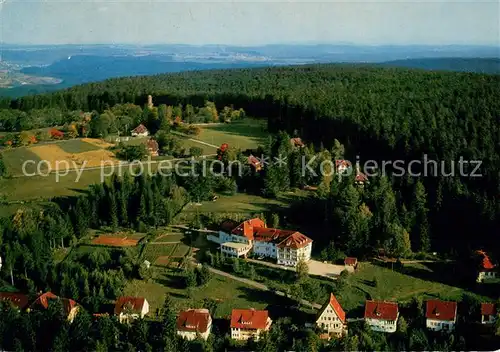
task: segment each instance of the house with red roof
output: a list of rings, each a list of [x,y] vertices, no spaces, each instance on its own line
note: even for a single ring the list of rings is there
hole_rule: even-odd
[[[364,318],[366,323],[373,331],[384,332],[392,333],[396,331],[397,327],[397,322],[399,315],[398,304],[395,302],[380,301],[368,300],[365,305],[365,309]]]
[[[334,295],[331,293],[329,298],[324,304],[317,315],[316,324],[320,329],[327,332],[330,337],[340,337],[344,336],[347,332],[347,328],[346,315],[340,304]]]
[[[51,292],[47,292],[39,295],[36,299],[29,307],[26,311],[35,310],[47,310],[51,301],[60,300],[62,304],[64,313],[66,315],[69,322],[73,322],[74,319],[79,309],[78,304],[74,300],[65,298],[61,298]]]
[[[221,251],[226,254],[237,256],[246,255],[251,249],[255,255],[276,259],[278,265],[296,266],[300,260],[309,261],[311,257],[312,245],[313,240],[297,231],[271,228],[267,228],[265,223],[260,218],[254,218],[245,221],[235,226],[233,221],[225,221],[221,226],[218,237],[211,235],[206,238],[209,240],[221,244]]]
[[[356,257],[346,257],[344,260],[344,265],[346,268],[347,269],[349,268],[356,269],[357,265],[358,265],[358,261]]]
[[[182,337],[188,340],[195,340],[198,336],[205,340],[207,340],[210,334],[212,326],[212,319],[208,310],[209,309],[190,309],[181,311],[177,319],[177,334]]]
[[[493,279],[497,278],[497,267],[492,261],[486,252],[482,250],[477,250],[476,254],[479,260],[478,275],[476,281],[480,283]]]
[[[484,324],[494,324],[498,318],[498,314],[496,305],[493,303],[481,303],[481,323]]]
[[[290,142],[293,147],[297,147],[300,148],[305,147],[305,144],[303,142],[301,138],[297,137],[290,139]]]
[[[142,124],[139,125],[131,131],[131,135],[135,137],[145,137],[149,135],[149,132],[147,128]]]
[[[429,330],[438,331],[453,331],[455,327],[457,315],[457,302],[434,300],[428,300],[426,303],[426,326]]]
[[[159,145],[157,141],[153,139],[149,139],[146,143],[146,147],[148,151],[151,156],[155,157],[159,155]]]
[[[259,159],[252,155],[251,155],[249,156],[248,157],[248,164],[253,167],[255,171],[259,171],[262,170],[263,167],[262,164]]]
[[[114,313],[118,318],[121,323],[128,322],[139,318],[143,319],[145,315],[149,313],[149,304],[147,300],[143,297],[138,297],[122,296],[116,300],[114,309]]]
[[[267,310],[243,309],[233,309],[232,311],[230,324],[231,334],[231,338],[237,340],[247,340],[251,338],[258,340],[260,335],[264,332],[269,330],[272,323]]]
[[[13,307],[19,310],[23,310],[28,307],[29,302],[29,298],[27,295],[20,293],[4,292],[0,292],[0,302],[2,302],[12,306]]]

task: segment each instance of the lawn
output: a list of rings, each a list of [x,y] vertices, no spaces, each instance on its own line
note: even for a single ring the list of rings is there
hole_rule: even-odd
[[[161,256],[171,256],[171,255],[175,248],[175,245],[166,245],[152,244],[148,244],[145,249],[143,253],[143,258],[148,261],[152,263],[155,263],[156,259]]]
[[[5,149],[1,152],[7,171],[11,175],[23,175],[23,170],[22,166],[24,162],[33,160],[36,164],[41,160],[37,154],[33,153],[29,148],[23,147],[19,148]],[[36,166],[31,163],[26,165],[26,172],[31,174],[36,171]]]
[[[391,269],[368,263],[362,262],[355,273],[350,275],[347,280],[347,285],[344,287],[339,295],[339,301],[346,310],[352,310],[363,306],[366,299],[376,299],[396,301],[400,303],[405,302],[409,302],[413,297],[434,298],[438,297],[445,300],[460,300],[462,296],[466,291],[461,288],[441,283],[442,282],[421,279],[412,275],[407,275]],[[480,298],[487,300],[484,296]],[[376,279],[376,285],[373,284]]]
[[[124,295],[139,296],[145,297],[148,301],[150,305],[151,316],[154,317],[157,308],[160,308],[163,304],[165,294],[168,293],[174,301],[175,309],[179,310],[191,308],[202,308],[204,305],[204,299],[211,299],[217,302],[214,318],[227,318],[231,313],[231,309],[242,308],[269,309],[272,320],[285,315],[294,317],[298,314],[293,308],[293,303],[289,301],[285,298],[276,296],[272,293],[268,292],[265,294],[261,291],[234,280],[214,274],[212,278],[206,285],[194,288],[190,296],[184,287],[179,273],[167,269],[162,271],[158,278],[149,282],[137,280],[133,280],[128,283],[124,290]],[[304,321],[302,316],[301,320]]]
[[[58,143],[58,145],[61,149],[67,153],[74,154],[87,152],[101,149],[103,149],[98,146],[94,144],[90,143],[87,142],[80,139],[76,139],[72,140],[69,140],[61,142]]]
[[[248,149],[254,149],[266,142],[266,139],[269,134],[267,130],[267,120],[263,119],[258,119],[247,118],[228,124],[222,124],[203,126],[201,129],[201,133],[195,138],[202,141],[219,146],[224,143],[228,143],[230,147],[238,148],[243,150]]]

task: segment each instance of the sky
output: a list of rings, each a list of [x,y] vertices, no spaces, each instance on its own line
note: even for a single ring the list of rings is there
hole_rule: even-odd
[[[294,43],[347,43],[376,45],[389,44],[402,45],[421,44],[438,45],[455,44],[500,45],[500,6],[498,0],[474,0],[470,1],[434,0],[351,1],[326,0],[320,2],[304,0],[300,1],[199,1],[117,0],[111,1],[69,0],[0,0],[0,41],[7,43],[26,44],[159,44],[168,43],[201,45],[205,44],[252,45]]]

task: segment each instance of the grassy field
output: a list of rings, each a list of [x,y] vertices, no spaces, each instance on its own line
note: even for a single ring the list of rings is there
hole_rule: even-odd
[[[149,282],[133,280],[128,283],[124,291],[124,295],[141,296],[145,297],[150,304],[150,314],[153,318],[157,308],[161,308],[166,292],[172,297],[176,310],[204,307],[204,299],[211,299],[217,302],[214,318],[227,318],[231,313],[231,309],[242,308],[268,309],[272,319],[282,316],[291,316],[296,323],[305,322],[306,311],[296,311],[293,303],[285,298],[276,296],[272,293],[268,292],[264,294],[259,290],[228,278],[214,274],[212,278],[206,285],[194,288],[190,295],[183,286],[179,273],[166,269],[158,278]]]
[[[462,288],[448,285],[437,281],[426,280],[410,275],[369,263],[361,263],[356,273],[350,275],[347,280],[347,284],[343,289],[339,296],[339,300],[344,308],[348,310],[358,309],[363,306],[366,299],[376,299],[396,301],[400,303],[405,302],[409,302],[413,297],[434,298],[438,297],[445,300],[460,300],[462,296],[466,291]],[[487,300],[487,298],[479,296],[482,299]],[[375,279],[377,284],[373,285]]]
[[[95,144],[84,141],[80,139],[76,139],[74,140],[70,140],[58,143],[58,145],[61,149],[67,153],[75,154],[77,153],[81,153],[102,149],[100,147]]]
[[[267,120],[246,118],[229,124],[222,124],[203,126],[200,135],[195,138],[214,145],[219,146],[224,143],[228,143],[230,147],[238,148],[243,150],[248,149],[254,149],[266,142],[266,137],[268,136],[267,127]]]
[[[28,148],[24,147],[19,148],[5,149],[2,153],[3,159],[6,167],[9,174],[14,175],[22,175],[23,171],[22,166],[24,162],[32,160],[37,163],[41,160],[38,155],[33,152]],[[36,172],[36,166],[27,163],[26,172],[31,173]]]

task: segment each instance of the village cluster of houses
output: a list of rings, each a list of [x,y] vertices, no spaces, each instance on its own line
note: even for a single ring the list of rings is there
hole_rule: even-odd
[[[271,328],[272,321],[267,310],[243,309],[233,309],[230,318],[230,330],[231,338],[237,340],[259,339],[260,335]],[[321,333],[320,337],[324,339],[341,338],[348,333],[346,313],[334,295],[330,294],[328,300],[323,304],[316,317],[315,325]],[[397,322],[400,314],[397,302],[369,300],[365,302],[364,321],[373,331],[391,333],[397,331]],[[20,310],[48,310],[50,300],[60,299],[62,303],[64,312],[69,322],[73,321],[80,307],[73,299],[61,298],[50,292],[41,294],[31,303],[28,296],[20,293],[0,292],[0,301],[9,302]],[[188,309],[180,312],[177,318],[177,335],[192,341],[198,337],[206,340],[211,333],[212,325],[212,317],[207,309]],[[457,302],[445,301],[435,299],[426,301],[426,326],[429,330],[450,332],[454,330],[457,320]],[[136,319],[143,318],[149,313],[149,302],[143,297],[120,297],[115,301],[114,314],[121,323],[129,323]],[[491,303],[481,303],[481,324],[495,324],[498,315],[496,305]],[[109,314],[105,314],[94,314],[95,319]]]
[[[246,257],[250,252],[259,257],[265,257],[275,259],[278,265],[292,266],[296,266],[300,260],[307,262],[311,259],[312,244],[313,240],[297,231],[268,228],[264,222],[258,217],[239,223],[230,220],[223,222],[217,235],[208,235],[207,239],[220,245],[220,250],[223,254],[234,257]]]

